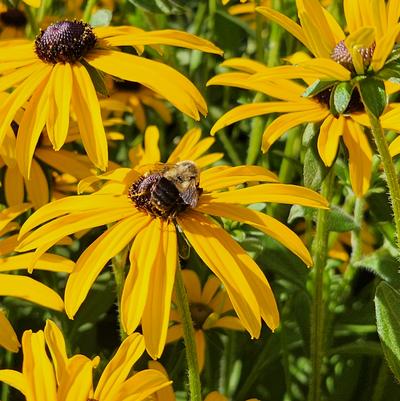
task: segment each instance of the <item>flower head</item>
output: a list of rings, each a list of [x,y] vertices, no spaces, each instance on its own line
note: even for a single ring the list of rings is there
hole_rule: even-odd
[[[15,44],[11,52],[9,46],[0,49],[1,71],[3,75],[0,79],[0,91],[13,87],[16,88],[0,108],[0,143],[4,140],[6,132],[18,110],[29,100],[21,121],[16,146],[17,160],[22,173],[29,178],[32,158],[39,136],[45,126],[54,149],[59,150],[64,144],[68,131],[71,111],[76,118],[84,147],[91,161],[101,170],[105,170],[108,162],[107,143],[101,116],[99,101],[96,92],[104,92],[103,74],[107,74],[125,80],[142,84],[168,100],[180,110],[195,119],[207,113],[206,103],[196,87],[184,76],[172,68],[162,63],[119,51],[116,46],[133,46],[141,55],[145,45],[157,45],[164,44],[185,47],[220,54],[220,50],[211,43],[188,33],[170,30],[147,32],[130,26],[93,28],[85,22],[65,20],[52,24],[39,34],[34,43]]]
[[[78,354],[71,357],[67,357],[65,342],[61,332],[54,322],[48,320],[45,329],[34,333],[30,330],[24,332],[22,339],[23,363],[21,373],[8,370],[0,370],[0,380],[12,386],[20,391],[28,401],[64,401],[72,399],[76,401],[86,401],[90,400],[103,401],[126,401],[130,400],[141,401],[146,399],[155,392],[170,384],[164,375],[158,371],[150,369],[139,372],[132,376],[128,377],[132,367],[144,352],[144,344],[143,337],[136,333],[126,338],[122,343],[114,356],[103,370],[96,388],[93,388],[92,371],[99,363],[98,356],[92,360],[82,355]],[[46,351],[46,345],[50,352],[51,360]]]
[[[167,164],[140,165],[133,169],[121,168],[86,181],[86,185],[105,180],[105,185],[92,194],[65,198],[46,205],[31,216],[21,229],[20,251],[36,249],[36,258],[59,239],[74,232],[106,224],[114,223],[87,248],[78,259],[76,268],[69,278],[65,294],[66,310],[69,317],[73,317],[81,305],[94,281],[106,263],[129,244],[130,248],[129,258],[130,268],[124,285],[121,303],[122,323],[127,333],[132,333],[141,322],[147,350],[154,359],[161,355],[166,341],[172,292],[178,255],[177,236],[183,234],[206,265],[211,269],[224,285],[234,308],[244,327],[254,337],[259,337],[262,318],[273,331],[277,327],[279,319],[277,307],[270,287],[263,273],[253,260],[211,216],[223,217],[251,225],[281,242],[297,255],[308,265],[312,264],[311,257],[299,238],[283,224],[265,214],[242,206],[248,204],[260,202],[274,202],[295,203],[312,207],[327,208],[327,203],[323,198],[309,189],[290,185],[279,184],[275,175],[262,167],[252,166],[218,166],[200,171],[195,187],[198,197],[197,202],[192,204],[182,193],[175,180],[166,173],[179,161],[178,155],[196,165],[198,160],[207,160],[204,154],[212,143],[212,138],[199,147],[199,138],[192,134],[183,137],[181,143],[186,143],[186,154],[180,155],[172,152]],[[140,207],[127,195],[132,192],[131,187],[150,178],[139,192],[135,192],[138,196],[142,193],[149,197],[150,206]],[[264,182],[262,184],[227,190],[247,182]],[[174,199],[179,208],[172,207],[173,213],[165,213],[165,203],[172,205]]]

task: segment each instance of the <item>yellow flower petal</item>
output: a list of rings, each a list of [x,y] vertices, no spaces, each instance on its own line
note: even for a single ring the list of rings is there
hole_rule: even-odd
[[[389,147],[389,151],[391,156],[393,157],[398,155],[400,152],[400,136],[397,136],[391,143]]]
[[[152,270],[157,263],[163,264],[165,262],[159,258],[162,237],[161,224],[159,219],[151,219],[147,227],[138,233],[131,248],[130,255],[130,268],[123,289],[121,301],[121,320],[125,330],[129,335],[136,329],[140,322],[147,299],[150,286],[150,281]]]
[[[172,385],[170,385],[158,391],[153,395],[154,399],[154,401],[176,401],[175,394]],[[168,374],[167,372],[159,362],[155,361],[149,361],[148,364],[149,369],[153,369],[156,370],[165,375],[165,376],[168,381]]]
[[[229,316],[224,316],[219,319],[215,322],[214,327],[218,327],[226,329],[241,331],[245,330],[244,329],[243,326],[240,321],[237,317]]]
[[[0,91],[3,91],[12,87],[28,78],[29,76],[44,68],[41,63],[35,62],[37,63],[30,63],[29,65],[23,66],[19,68],[11,73],[6,74],[0,78]]]
[[[261,166],[238,166],[234,167],[226,166],[216,166],[202,171],[200,175],[200,185],[205,191],[210,192],[251,181],[272,182],[278,182],[278,178],[275,174]]]
[[[46,353],[44,335],[43,330],[33,334],[31,330],[28,330],[23,333],[22,339],[23,357],[24,355],[22,372],[27,381],[27,398],[32,400],[53,401],[57,399],[56,390],[56,382],[53,367]]]
[[[225,217],[226,218],[248,224],[260,230],[280,242],[300,258],[302,259],[307,266],[312,266],[312,259],[307,249],[299,237],[291,230],[283,224],[274,218],[254,210],[248,209],[241,206],[233,205],[228,205],[224,203],[217,203],[215,202],[210,204],[202,204],[198,206],[196,210],[215,216]]]
[[[160,151],[158,146],[159,138],[159,132],[157,126],[150,126],[145,130],[144,141],[145,151],[142,159],[139,164],[150,164],[160,162]]]
[[[249,283],[247,278],[242,272],[240,266],[240,257],[246,254],[244,250],[220,227],[213,223],[206,217],[193,211],[188,211],[178,217],[178,223],[181,227],[189,241],[196,251],[199,256],[205,263],[223,283],[228,293],[236,312],[246,328],[250,333],[252,337],[258,337],[261,328],[259,303],[252,288]],[[233,253],[231,248],[235,248]]]
[[[205,202],[209,202],[211,205],[214,201],[218,203],[223,202],[231,204],[248,204],[262,202],[266,202],[292,204],[297,204],[310,207],[323,208],[328,208],[328,203],[321,195],[308,188],[294,185],[286,184],[270,183],[272,184],[262,184],[246,188],[233,190],[219,193],[214,193],[207,199],[205,194],[203,197]]]
[[[388,0],[387,5],[387,24],[390,28],[390,26],[394,26],[399,20],[400,14],[400,0]]]
[[[278,112],[286,113],[287,112],[301,112],[303,116],[310,110],[315,109],[315,102],[307,102],[276,102],[254,103],[241,105],[236,107],[229,111],[219,118],[212,128],[209,134],[214,135],[219,130],[225,127],[241,120],[257,116]]]
[[[396,24],[395,26],[391,27],[391,29],[381,36],[378,36],[376,40],[376,46],[373,55],[372,59],[371,64],[372,69],[376,72],[380,70],[383,66],[386,60],[390,54],[393,50],[396,40],[400,32],[400,24]]]
[[[182,112],[190,116],[196,120],[200,120],[199,111],[206,116],[207,112],[207,106],[202,96],[195,86],[184,76],[172,68],[161,63],[151,60],[125,53],[108,50],[106,51],[95,51],[86,57],[88,62],[94,67],[107,73],[129,81],[140,83],[158,93],[169,101]]]
[[[203,370],[205,362],[205,357],[206,343],[204,333],[202,330],[196,330],[195,333],[195,337],[196,349],[198,366],[200,373]]]
[[[182,324],[174,324],[174,325],[169,327],[168,329],[167,338],[166,342],[168,343],[177,341],[183,337],[183,328]]]
[[[66,286],[65,295],[65,306],[67,315],[72,318],[80,307],[95,280],[108,261],[122,250],[148,222],[149,218],[143,214],[138,212],[120,221],[106,231],[91,244],[82,254],[77,261],[75,269],[70,275]]]
[[[18,352],[20,345],[16,334],[12,326],[3,312],[0,308],[0,345],[6,349],[11,352]],[[0,381],[5,381],[4,379],[6,376],[2,370],[0,370]]]
[[[192,270],[184,269],[183,271],[182,269],[182,274],[184,283],[187,293],[189,301],[189,302],[193,302],[200,303],[201,301],[201,285],[200,280],[197,274]]]
[[[331,115],[329,115],[324,121],[320,127],[320,131],[318,137],[318,141],[317,145],[320,156],[326,166],[331,166],[336,156],[339,144],[339,140],[343,132],[344,118],[342,115],[338,118],[336,118]]]
[[[160,248],[158,254],[159,262],[155,263],[151,271],[150,286],[142,318],[142,327],[147,351],[153,359],[158,359],[162,354],[166,341],[172,292],[175,279],[175,273],[177,262],[177,237],[174,224],[163,221],[161,228],[162,234]]]
[[[0,292],[1,296],[10,296],[20,298],[54,310],[62,311],[64,307],[63,301],[57,293],[43,284],[27,276],[23,276],[0,274]]]
[[[206,282],[203,289],[200,302],[204,304],[210,304],[213,298],[221,286],[221,282],[220,281],[217,277],[213,276],[211,276]]]
[[[237,58],[232,58],[224,61],[220,66],[231,68],[251,74],[266,71],[270,68],[260,62],[254,60],[248,59],[241,57],[235,57]]]
[[[38,162],[37,162],[33,158],[31,166],[31,178],[25,181],[25,183],[28,195],[28,198],[32,203],[35,209],[37,209],[49,202],[49,185],[45,174]]]
[[[175,163],[180,160],[185,160],[180,157],[183,152],[191,152],[195,145],[200,141],[201,137],[201,130],[198,128],[193,128],[187,132],[181,139],[177,145],[168,158],[167,163]]]
[[[336,62],[331,59],[321,58],[315,58],[301,63],[300,66],[317,76],[321,79],[334,79],[342,81],[346,81],[351,79],[351,72],[344,67],[340,64]]]
[[[150,395],[163,388],[170,385],[172,382],[167,380],[164,374],[156,370],[147,369],[136,374],[124,382],[119,388],[119,390],[113,401],[142,401],[147,399]]]
[[[16,389],[26,396],[28,394],[27,383],[25,378],[23,374],[17,371],[4,369],[5,370],[0,370],[0,382],[3,382]]]
[[[101,170],[106,170],[108,162],[108,152],[106,136],[102,122],[100,107],[96,92],[88,72],[84,66],[80,64],[73,64],[72,69],[73,76],[72,103],[73,109],[76,115],[79,128],[83,144],[88,155],[92,162]]]
[[[346,119],[343,135],[344,142],[349,152],[349,161],[350,179],[354,193],[359,197],[363,196],[369,188],[372,168],[372,152],[365,134],[360,126],[355,122],[350,119]]]
[[[349,31],[353,32],[357,30],[363,26],[363,20],[362,15],[365,4],[365,0],[344,0],[344,12]]]
[[[262,143],[262,150],[264,153],[268,151],[272,144],[287,131],[292,128],[304,123],[309,122],[318,122],[325,119],[329,114],[329,110],[315,103],[314,108],[307,111],[290,113],[282,115],[272,121],[272,123],[267,126],[263,134]]]
[[[36,269],[41,270],[52,271],[59,272],[70,272],[74,269],[75,263],[72,261],[64,257],[57,255],[48,253],[41,256],[38,260]],[[33,252],[27,252],[29,253],[20,254],[12,256],[0,258],[0,272],[23,269],[27,268],[34,254]]]
[[[145,349],[143,336],[137,333],[134,333],[127,337],[122,343],[114,356],[107,365],[102,374],[99,381],[94,394],[94,400],[111,401],[115,400],[121,386],[126,379],[136,361],[141,357]]]

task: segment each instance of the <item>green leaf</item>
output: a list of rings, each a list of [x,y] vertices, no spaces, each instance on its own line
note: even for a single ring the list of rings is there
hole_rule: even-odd
[[[352,216],[347,213],[342,209],[336,206],[332,206],[328,213],[328,231],[343,232],[352,231],[358,227],[354,220]]]
[[[112,11],[105,9],[100,9],[93,14],[90,19],[90,24],[92,27],[105,26],[109,26],[112,18]]]
[[[360,340],[360,341],[348,343],[328,350],[328,355],[340,354],[355,355],[361,355],[382,356],[382,349],[381,345],[377,342]]]
[[[359,268],[363,268],[368,270],[387,282],[391,285],[396,288],[400,288],[400,278],[399,271],[400,263],[396,257],[390,253],[390,252],[386,247],[382,247],[373,253],[365,257],[354,265]]]
[[[302,95],[304,97],[312,97],[331,87],[335,84],[336,81],[326,81],[316,80],[315,82],[308,87]]]
[[[396,61],[397,62],[392,62],[385,65],[383,69],[378,72],[375,76],[376,77],[385,80],[392,80],[396,81],[396,80],[400,79],[400,63]]]
[[[361,98],[363,103],[366,109],[368,109],[374,116],[378,117],[382,114],[386,106],[387,102],[387,98],[383,81],[372,78],[367,78],[362,80],[358,82]]]
[[[388,284],[382,281],[377,288],[375,298],[375,304],[377,324],[377,329],[388,365],[397,379],[400,380],[400,307],[400,293]]]
[[[154,0],[127,0],[131,3],[137,7],[142,9],[148,12],[158,13],[162,13],[163,12],[158,6],[156,1]]]
[[[350,82],[346,81],[340,83],[336,86],[331,94],[330,99],[330,109],[332,114],[336,116],[345,112],[349,105],[354,87]]]
[[[88,72],[93,83],[96,91],[97,92],[104,96],[108,97],[109,93],[105,84],[104,75],[102,72],[93,67],[89,64],[83,59],[79,61],[84,65],[84,66]]]
[[[303,175],[304,179],[304,185],[314,190],[318,190],[320,187],[323,180],[328,172],[328,168],[324,164],[319,155],[317,148],[317,131],[315,128],[315,124],[313,124],[314,128],[313,133],[311,133],[310,129],[306,129],[305,134],[309,137],[305,139],[303,137],[303,144],[307,141],[307,150],[305,154],[304,161]]]

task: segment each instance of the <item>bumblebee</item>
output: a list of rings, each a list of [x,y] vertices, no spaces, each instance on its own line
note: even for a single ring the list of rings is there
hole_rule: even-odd
[[[172,165],[163,165],[161,170],[147,173],[134,182],[129,189],[128,195],[139,209],[146,210],[149,214],[166,219],[172,219],[189,207],[194,208],[197,204],[202,191],[199,187],[199,171],[194,162],[186,160]]]

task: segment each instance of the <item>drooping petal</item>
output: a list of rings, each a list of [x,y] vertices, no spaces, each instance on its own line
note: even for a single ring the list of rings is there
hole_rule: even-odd
[[[339,140],[343,132],[344,118],[341,114],[338,119],[331,115],[329,115],[324,121],[321,125],[317,144],[319,153],[323,161],[326,166],[331,166],[336,156],[339,144]]]
[[[49,185],[45,174],[42,168],[37,161],[33,159],[31,164],[30,179],[25,181],[25,183],[28,195],[28,198],[32,203],[35,209],[38,209],[49,202]]]
[[[324,120],[329,114],[329,110],[319,106],[316,104],[314,108],[307,111],[284,114],[275,119],[272,123],[267,126],[263,134],[262,143],[262,151],[265,153],[276,140],[280,137],[287,131],[292,128],[304,123],[309,122],[318,122]]]
[[[220,66],[231,68],[251,74],[268,70],[269,67],[262,63],[254,60],[248,59],[241,57],[235,57],[226,60],[221,63]]]
[[[156,401],[176,401],[175,394],[172,385],[170,385],[156,392],[153,396],[155,400]],[[168,381],[168,373],[160,363],[156,361],[149,361],[148,364],[149,369],[153,369],[158,371],[163,374],[164,374]]]
[[[72,67],[73,82],[72,97],[72,103],[73,109],[76,115],[79,128],[83,144],[90,160],[101,170],[106,170],[108,163],[108,151],[107,142],[101,115],[100,107],[96,92],[88,72],[84,66],[80,64],[74,64]]]
[[[274,218],[254,210],[245,208],[237,205],[228,205],[224,203],[212,203],[199,205],[196,210],[198,210],[211,215],[223,217],[250,225],[260,230],[280,242],[300,258],[302,259],[307,266],[312,266],[312,258],[304,244],[298,236],[291,230],[283,224]]]
[[[278,182],[278,178],[275,174],[261,166],[237,166],[233,167],[229,166],[216,166],[205,170],[200,173],[200,185],[205,191],[210,192],[251,181],[272,182]]]
[[[14,219],[31,208],[33,206],[29,203],[23,203],[18,205],[12,206],[6,209],[3,209],[0,213],[0,231],[4,230],[5,227]]]
[[[64,310],[64,304],[60,296],[53,290],[41,283],[29,277],[25,276],[16,275],[0,274],[0,296],[10,296],[20,298],[40,305],[52,309],[60,311]]]
[[[11,352],[18,352],[20,345],[16,334],[12,326],[2,310],[0,308],[0,345],[6,349]],[[0,381],[2,381],[2,372],[5,372],[0,370]]]
[[[94,394],[94,398],[97,400],[106,401],[113,401],[117,395],[121,386],[124,382],[131,370],[133,365],[142,355],[145,349],[143,336],[137,333],[133,333],[124,340],[113,357],[107,365],[102,374],[99,381]]]
[[[193,246],[199,256],[222,282],[227,290],[233,305],[238,315],[246,328],[253,337],[258,337],[261,328],[259,303],[247,279],[243,274],[239,265],[240,264],[238,252],[244,255],[244,251],[235,243],[237,246],[234,253],[231,252],[230,246],[233,239],[221,228],[202,215],[194,211],[190,211],[178,217],[178,222],[192,246]]]
[[[74,270],[70,275],[66,286],[65,295],[65,306],[67,315],[72,319],[75,314],[86,297],[93,283],[107,262],[109,260],[121,251],[149,221],[148,217],[141,213],[137,213],[120,221],[106,231],[99,237],[82,253],[77,262]]]
[[[203,98],[197,89],[188,79],[172,68],[164,64],[137,56],[109,50],[105,51],[98,50],[87,56],[87,61],[94,67],[111,75],[130,81],[140,83],[158,93],[169,101],[182,112],[190,116],[196,120],[200,119],[199,112],[205,115],[207,114],[207,106]]]
[[[24,183],[23,178],[16,164],[14,167],[7,167],[4,176],[4,192],[7,204],[10,205],[17,205],[22,203],[24,199]]]
[[[245,188],[218,193],[213,193],[211,197],[206,198],[207,194],[202,197],[205,202],[223,202],[233,204],[248,204],[262,202],[266,202],[292,204],[297,204],[305,206],[320,208],[328,208],[328,203],[323,197],[314,191],[308,188],[289,184],[284,184],[273,183],[269,184],[262,184]]]
[[[26,396],[28,392],[26,379],[22,373],[13,370],[3,369],[5,370],[0,370],[0,382],[3,382],[16,389]]]
[[[365,134],[362,128],[355,122],[350,119],[346,119],[343,135],[344,142],[349,152],[349,161],[350,179],[353,190],[357,196],[363,196],[369,188],[372,168],[372,152]]]
[[[11,73],[3,75],[0,79],[0,91],[3,91],[13,87],[20,82],[24,81],[26,79],[31,75],[42,69],[43,69],[43,64],[35,62],[37,63],[30,64],[18,69]],[[5,62],[5,67],[13,67],[13,66]],[[0,66],[3,67],[3,62]],[[3,72],[2,69],[1,67],[0,71]],[[26,63],[24,60],[24,64]]]
[[[158,259],[151,271],[150,285],[142,318],[142,327],[147,351],[153,359],[158,359],[162,354],[166,341],[171,303],[171,299],[175,278],[175,273],[177,262],[177,238],[174,224],[166,222],[161,223],[161,241],[158,254]]]

